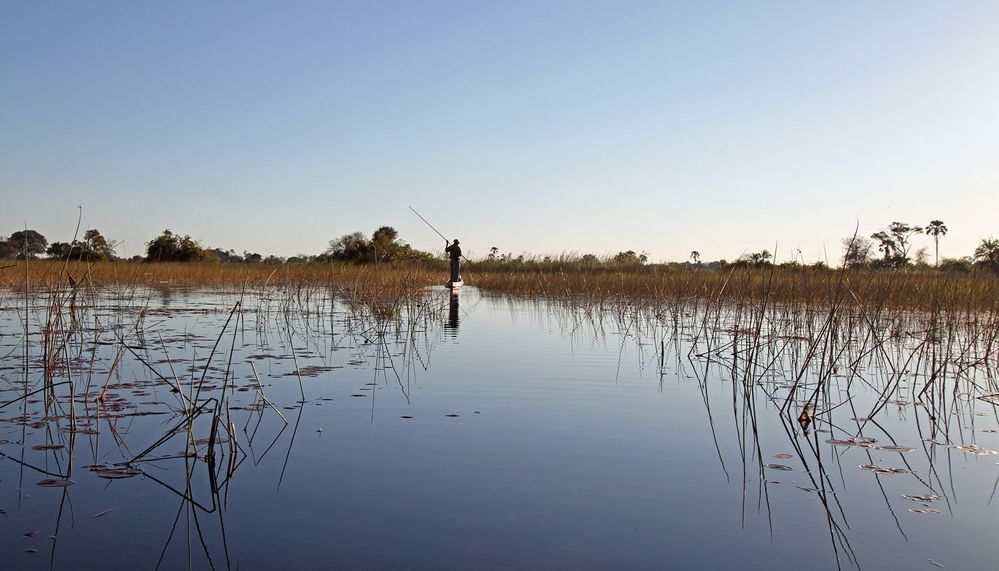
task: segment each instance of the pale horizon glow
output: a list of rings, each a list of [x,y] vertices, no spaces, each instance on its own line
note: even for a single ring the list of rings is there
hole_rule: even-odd
[[[999,235],[999,22],[999,3],[879,2],[542,2],[440,2],[4,3],[0,8],[0,234],[6,236],[28,225],[53,241],[71,240],[81,204],[84,228],[96,227],[130,257],[165,228],[197,238],[206,246],[284,256],[320,253],[333,238],[390,224],[416,249],[440,251],[443,241],[409,210],[410,204],[472,256],[484,257],[492,246],[517,254],[648,252],[651,261],[683,261],[696,249],[706,262],[775,247],[778,260],[836,261],[855,226],[864,237],[898,220],[923,226],[938,218],[950,228],[940,242],[940,258],[970,256],[980,239]],[[914,244],[933,256],[933,238],[921,235]]]

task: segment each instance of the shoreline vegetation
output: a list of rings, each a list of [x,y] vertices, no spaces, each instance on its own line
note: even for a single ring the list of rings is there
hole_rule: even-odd
[[[922,309],[990,310],[999,313],[999,273],[974,268],[966,272],[950,272],[927,268],[902,268],[886,270],[790,266],[731,266],[713,269],[670,265],[591,265],[561,261],[505,264],[486,261],[463,264],[462,272],[467,282],[487,292],[580,301],[652,304],[703,300],[708,301],[824,304],[835,300],[845,306],[886,305]],[[448,270],[443,260],[414,263],[355,264],[342,262],[265,264],[232,264],[201,262],[161,262],[139,263],[116,261],[9,260],[0,271],[0,287],[22,290],[26,279],[30,289],[145,287],[210,287],[228,289],[275,287],[291,291],[327,287],[357,300],[418,297],[422,288],[443,284]]]
[[[692,251],[687,262],[650,263],[646,254],[630,250],[607,256],[569,253],[556,256],[515,256],[492,247],[487,257],[465,261],[461,270],[468,283],[488,292],[601,303],[657,305],[694,301],[720,302],[834,304],[849,306],[892,306],[933,310],[999,310],[999,239],[983,239],[971,257],[930,261],[927,247],[915,249],[914,238],[924,234],[932,240],[935,255],[948,227],[936,219],[924,228],[897,221],[868,238],[858,235],[842,239],[842,251],[833,268],[822,262],[807,265],[802,258],[778,264],[769,250],[744,254],[734,261],[719,260],[702,263],[700,252]],[[353,300],[381,303],[420,298],[425,287],[445,283],[448,262],[440,255],[413,249],[389,226],[381,226],[369,236],[358,231],[330,241],[323,253],[286,258],[205,247],[193,238],[166,230],[146,244],[146,255],[123,259],[114,254],[116,245],[95,229],[87,229],[80,239],[50,243],[39,232],[25,228],[0,243],[0,287],[60,290],[94,287],[165,286],[239,288],[280,287],[290,291],[328,287]]]
[[[371,366],[373,373],[353,397],[369,397],[373,420],[376,389],[398,387],[408,406],[412,371],[428,371],[435,340],[458,332],[459,300],[442,288],[448,271],[445,259],[400,257],[353,260],[336,255],[320,261],[242,262],[37,259],[28,256],[0,264],[0,305],[22,337],[9,345],[10,399],[12,421],[44,429],[45,440],[22,440],[22,449],[46,453],[46,478],[36,485],[66,488],[91,476],[107,479],[139,477],[177,492],[190,507],[206,561],[228,557],[224,508],[218,510],[220,541],[206,542],[196,517],[200,505],[227,506],[229,484],[239,471],[251,470],[286,433],[287,451],[278,481],[280,486],[305,409],[327,399],[334,384],[308,380],[336,367],[329,359],[334,346],[351,352],[351,363]],[[913,461],[888,461],[885,455],[915,452],[921,442],[930,466],[913,492],[937,500],[956,490],[932,468],[937,445],[974,456],[994,453],[967,439],[969,428],[999,402],[995,355],[999,344],[999,274],[980,262],[960,270],[906,263],[825,265],[775,264],[761,255],[729,264],[650,264],[625,258],[487,259],[463,264],[464,279],[513,311],[535,312],[553,330],[621,344],[617,372],[626,343],[633,344],[641,366],[656,372],[661,394],[665,378],[699,385],[721,467],[728,476],[711,412],[711,398],[730,406],[742,469],[743,497],[770,511],[770,470],[791,471],[768,456],[775,441],[794,450],[776,458],[801,461],[804,489],[815,495],[837,566],[860,566],[836,485],[844,484],[841,449],[858,448],[867,456],[858,470],[885,476],[924,472]],[[253,360],[271,355],[286,362],[280,373],[299,389],[271,390],[273,376],[262,381]],[[163,326],[165,319],[195,312],[216,328],[207,332]],[[899,416],[914,424],[920,441],[896,441],[883,421]],[[190,288],[217,303],[167,302],[175,288]],[[134,416],[155,415],[159,440],[132,429]],[[246,329],[257,332],[251,357],[236,348]],[[516,346],[488,345],[502,359],[516,359]],[[211,500],[195,501],[193,481],[207,484]],[[275,438],[254,437],[262,421]],[[162,402],[145,400],[155,390],[167,395]],[[80,471],[79,454],[95,456]],[[114,437],[100,437],[106,420]],[[374,255],[366,239],[356,248]]]

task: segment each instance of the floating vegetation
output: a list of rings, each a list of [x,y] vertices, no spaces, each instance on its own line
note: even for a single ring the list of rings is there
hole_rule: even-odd
[[[143,470],[132,467],[121,467],[97,466],[90,466],[86,468],[99,477],[107,479],[120,479],[131,478],[143,474]]]
[[[824,442],[837,446],[850,446],[864,448],[875,448],[876,438],[858,437],[856,438],[842,439],[828,439]]]
[[[992,455],[999,455],[999,451],[987,450],[976,444],[971,444],[969,445],[953,445],[950,447],[970,454],[981,456]]]
[[[927,494],[925,495],[903,495],[902,497],[907,500],[915,502],[924,503],[928,503],[937,501],[941,499],[941,497],[935,494]]]
[[[42,445],[37,445],[31,446],[32,450],[41,451],[61,450],[65,448],[65,445],[59,444],[44,444]]]
[[[440,437],[483,438],[447,421],[477,409],[503,410],[481,447],[463,445],[452,461],[468,471],[488,465],[500,449],[528,469],[493,472],[505,490],[564,468],[531,445],[576,446],[575,438],[602,438],[589,414],[577,414],[596,390],[614,386],[606,406],[608,439],[593,457],[653,466],[649,448],[672,445],[670,436],[639,429],[675,419],[648,415],[655,390],[672,398],[674,386],[693,392],[699,417],[676,434],[717,456],[718,486],[740,487],[744,525],[781,525],[789,518],[769,517],[772,506],[821,512],[801,525],[816,524],[836,566],[859,566],[869,542],[855,554],[848,518],[866,518],[881,508],[887,520],[912,504],[914,513],[936,513],[920,505],[941,500],[935,494],[903,496],[910,504],[889,501],[888,484],[854,470],[840,470],[844,458],[866,455],[861,471],[900,476],[891,483],[949,496],[957,470],[940,469],[935,456],[953,452],[881,443],[926,441],[978,456],[996,454],[978,445],[952,445],[989,420],[977,420],[999,397],[993,357],[999,344],[999,291],[994,280],[827,271],[631,272],[528,272],[482,277],[497,288],[474,299],[495,317],[508,308],[514,323],[537,322],[555,343],[562,335],[579,361],[559,361],[517,345],[495,347],[468,360],[484,370],[507,360],[511,365],[510,384],[435,395],[462,385],[453,377],[437,382],[452,363],[431,366],[431,356],[455,340],[457,320],[476,308],[471,303],[451,311],[445,292],[423,287],[437,276],[401,268],[283,268],[266,277],[257,269],[179,268],[175,283],[211,282],[210,289],[111,287],[109,268],[40,266],[33,286],[0,294],[10,330],[28,335],[0,338],[6,383],[0,425],[20,449],[39,451],[17,457],[6,446],[1,453],[12,469],[41,470],[40,478],[74,498],[100,487],[113,501],[87,504],[84,514],[154,488],[181,504],[170,511],[162,565],[236,569],[256,547],[226,536],[230,505],[239,505],[241,518],[260,493],[313,481],[325,457],[360,459],[329,478],[338,485],[310,497],[309,509],[334,505],[359,486],[369,486],[367,459],[378,458],[391,478],[410,470],[414,455],[400,454],[399,438],[414,454],[435,454]],[[168,271],[153,264],[130,266],[122,280],[170,279]],[[522,385],[515,366],[535,366],[566,374]],[[626,495],[616,470],[594,471],[602,487]],[[860,507],[841,499],[858,488],[886,498]],[[895,452],[905,467],[882,467],[877,452]],[[792,472],[793,481],[776,487],[768,470]],[[490,402],[497,392],[526,405],[511,415],[505,399]],[[384,423],[385,418],[418,418],[421,423]],[[572,497],[581,497],[572,481],[563,481]],[[623,434],[637,444],[614,448]],[[685,494],[664,494],[666,506]],[[966,464],[994,470],[990,461]],[[509,288],[528,297],[497,294]],[[135,517],[122,509],[113,520]],[[73,471],[86,462],[84,477]]]
[[[891,451],[905,453],[912,452],[917,449],[910,447],[906,446],[894,445],[880,445],[873,448],[876,450],[887,451]]]
[[[907,469],[898,467],[885,467],[869,464],[859,466],[861,470],[869,471],[883,475],[891,475],[904,474],[909,472]]]
[[[44,479],[37,482],[36,485],[42,487],[65,487],[73,484],[74,482],[68,479]]]

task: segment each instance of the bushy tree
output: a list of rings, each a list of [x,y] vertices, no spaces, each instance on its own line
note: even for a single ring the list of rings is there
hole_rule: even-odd
[[[355,232],[353,233],[344,235],[337,239],[330,241],[328,247],[323,254],[324,258],[329,260],[342,261],[361,262],[372,259],[368,256],[369,249],[369,245],[362,232]]]
[[[233,249],[225,250],[221,248],[214,248],[207,252],[212,259],[225,263],[231,263],[242,262],[244,258]]]
[[[958,259],[945,259],[940,262],[938,267],[940,271],[951,273],[970,273],[972,270],[974,260],[970,257],[965,257]]]
[[[87,230],[84,234],[83,246],[88,259],[105,261],[115,259],[116,256],[114,248],[98,230],[93,228]]]
[[[19,257],[23,257],[25,250],[30,258],[45,253],[48,243],[46,238],[35,230],[29,229],[15,232],[11,235],[8,241],[15,247]]]
[[[180,236],[167,229],[159,236],[147,243],[147,253],[146,258],[147,262],[173,261],[186,262],[205,260],[210,258],[209,252],[201,248],[199,244],[188,235]]]
[[[390,226],[382,226],[373,233],[371,239],[366,239],[362,232],[355,232],[330,241],[328,247],[318,259],[322,260],[361,263],[411,261],[426,261],[433,260],[434,256],[428,253],[416,250],[398,239],[398,232]]]
[[[64,242],[54,242],[50,244],[46,252],[50,257],[58,259],[72,259],[88,261],[107,261],[116,259],[114,248],[97,229],[89,229],[85,233],[82,241]]]
[[[928,262],[929,258],[928,248],[924,246],[917,249],[914,256],[914,261],[915,265],[924,268],[929,266]]]
[[[373,233],[371,241],[372,253],[376,261],[388,261],[394,259],[398,255],[401,244],[397,243],[398,232],[393,228],[389,226],[382,226]]]
[[[16,245],[8,240],[0,240],[0,259],[5,258],[12,258],[16,257],[19,253]]]
[[[629,250],[624,252],[620,252],[614,256],[611,260],[613,263],[623,265],[642,265],[649,259],[645,253],[639,254],[632,250]]]
[[[890,267],[902,267],[909,263],[910,240],[913,235],[924,231],[920,227],[901,222],[892,222],[887,229],[879,231],[871,235],[871,238],[878,242],[878,248],[883,254],[882,265]]]
[[[874,246],[873,242],[869,239],[862,236],[854,236],[852,237],[843,238],[841,242],[844,248],[844,267],[851,268],[865,267],[871,262],[871,252]]]
[[[54,242],[49,245],[45,253],[52,258],[65,260],[66,259],[82,257],[83,253],[83,247],[78,243]]]

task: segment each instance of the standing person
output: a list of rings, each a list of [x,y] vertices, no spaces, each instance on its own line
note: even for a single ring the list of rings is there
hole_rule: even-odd
[[[449,283],[462,282],[459,272],[460,259],[462,255],[458,240],[454,239],[453,244],[446,246],[444,251],[450,255],[450,267],[451,275]]]

